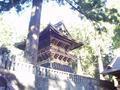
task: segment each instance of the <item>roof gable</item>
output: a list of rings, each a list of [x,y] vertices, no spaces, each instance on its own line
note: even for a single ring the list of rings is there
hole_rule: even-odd
[[[42,31],[40,32],[39,37],[39,43],[40,41],[41,40],[45,38],[50,36],[52,34],[50,34],[53,30],[54,34],[55,36],[56,34],[56,36],[61,38],[63,40],[67,40],[67,42],[69,42],[71,46],[70,50],[72,50],[76,48],[81,47],[83,44],[83,42],[79,42],[79,43],[75,41],[69,33],[65,26],[62,22],[58,22],[58,23],[54,25],[50,24]],[[16,45],[15,46],[22,50],[25,50],[26,43],[26,39],[24,42],[16,43]]]
[[[57,32],[63,35],[69,37],[67,38],[72,38],[72,37],[66,28],[64,24],[65,23],[59,22],[56,24],[51,26],[54,27]]]

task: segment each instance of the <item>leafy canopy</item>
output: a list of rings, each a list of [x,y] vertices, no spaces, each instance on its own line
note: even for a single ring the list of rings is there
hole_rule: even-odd
[[[114,31],[114,37],[112,38],[113,40],[113,45],[114,49],[120,48],[120,26],[116,26],[115,30]]]
[[[110,9],[109,9],[105,7],[106,3],[106,0],[46,0],[47,2],[52,1],[56,1],[60,4],[65,4],[67,2],[70,6],[71,4],[71,8],[78,11],[80,14],[81,19],[82,17],[86,17],[89,20],[97,22],[103,21],[104,22],[108,22],[112,23],[117,24],[120,22],[119,19],[120,15],[117,10],[117,9],[114,8]],[[22,10],[23,9],[22,6],[26,3],[33,1],[31,0],[0,0],[0,12],[4,11],[8,11],[13,7],[15,7],[17,11],[18,12]],[[43,0],[38,0],[41,1]]]

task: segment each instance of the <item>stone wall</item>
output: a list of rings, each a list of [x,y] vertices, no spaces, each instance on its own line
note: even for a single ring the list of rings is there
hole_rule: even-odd
[[[113,86],[110,82],[98,80],[96,80],[92,78],[81,76],[75,74],[62,71],[51,69],[39,66],[34,66],[30,64],[17,62],[13,61],[13,62],[6,63],[6,65],[1,63],[0,76],[6,79],[7,83],[7,88],[9,88],[11,90],[114,90],[113,87]]]
[[[38,90],[114,90],[114,88],[113,84],[107,81],[96,80],[92,78],[81,76],[75,74],[62,71],[55,70],[42,67],[38,67],[37,73],[36,74],[37,78],[40,78],[35,82],[37,82],[37,86]],[[43,88],[46,87],[48,88]]]

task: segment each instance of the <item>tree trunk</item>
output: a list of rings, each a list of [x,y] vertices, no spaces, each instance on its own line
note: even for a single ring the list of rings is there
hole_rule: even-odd
[[[38,48],[39,40],[39,36],[40,22],[41,16],[42,2],[44,1],[40,0],[33,0],[32,5],[32,9],[30,21],[29,26],[29,30],[26,42],[26,46],[25,55],[27,62],[34,64],[34,65],[37,64],[37,58]]]
[[[77,62],[77,74],[79,75],[83,75],[83,73],[81,63],[81,58],[80,57],[76,58],[78,59]]]
[[[98,56],[97,61],[98,59],[98,69],[99,75],[99,79],[104,80],[104,78],[102,74],[101,74],[103,71],[104,70],[103,65],[102,56],[101,47],[102,43],[103,43],[101,38],[102,38],[100,34],[96,31],[95,33],[96,37],[95,35],[96,39],[95,37],[96,41],[96,44],[95,42],[96,46],[96,55]]]
[[[102,74],[100,74],[104,71],[102,58],[101,53],[101,49],[99,45],[98,48],[98,52],[97,50],[98,54],[98,61],[99,73],[100,76],[98,77],[102,80],[105,80]]]
[[[99,75],[99,79],[104,80],[105,80],[104,77],[101,73],[104,71],[102,57],[102,52],[101,47],[102,43],[103,43],[101,38],[102,38],[101,34],[98,33],[97,40],[97,49],[98,61],[98,65]]]

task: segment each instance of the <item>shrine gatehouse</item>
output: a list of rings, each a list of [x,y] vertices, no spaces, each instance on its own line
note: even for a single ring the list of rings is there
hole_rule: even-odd
[[[40,34],[39,37],[38,54],[37,61],[37,65],[43,66],[49,68],[51,68],[64,71],[73,73],[74,72],[72,68],[67,64],[69,64],[76,61],[77,59],[75,55],[69,52],[72,50],[82,46],[84,44],[81,42],[76,42],[71,36],[67,30],[65,26],[62,22],[60,22],[54,25],[49,24]],[[25,50],[25,42],[24,42],[17,44],[17,47],[22,50]]]
[[[0,90],[115,90],[113,83],[109,82],[110,81],[98,80],[88,77],[77,75],[74,70],[69,64],[73,62],[76,62],[77,58],[74,54],[70,52],[71,50],[75,49],[84,45],[84,43],[82,42],[75,42],[77,41],[73,39],[67,30],[65,26],[62,22],[60,22],[54,25],[50,24],[39,34],[39,40],[37,57],[37,61],[30,61],[34,63],[22,62],[16,58],[13,60],[5,59],[7,60],[2,59],[2,61],[0,65]],[[15,46],[20,49],[24,51],[25,51],[26,43],[26,41],[20,43],[17,43]],[[4,84],[5,85],[1,84],[2,80],[6,80]],[[37,64],[32,64],[35,63]]]

